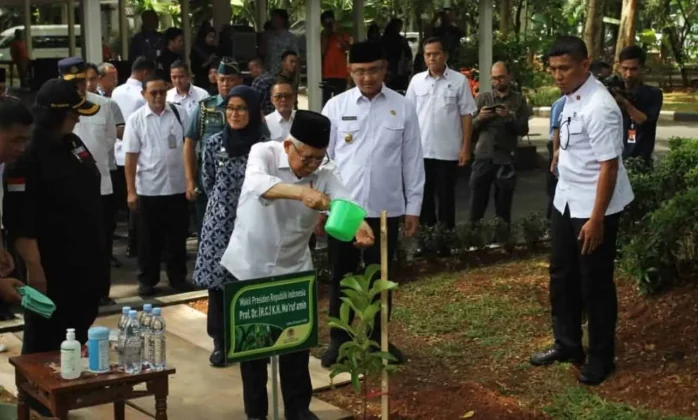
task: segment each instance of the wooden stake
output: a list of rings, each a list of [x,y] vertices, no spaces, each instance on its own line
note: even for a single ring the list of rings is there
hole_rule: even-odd
[[[382,211],[380,219],[381,275],[381,280],[388,280],[388,238],[387,215],[387,211]],[[388,328],[388,315],[389,311],[388,304],[388,291],[384,290],[381,294],[381,350],[387,353],[389,349]],[[382,373],[381,384],[381,388],[382,394],[381,398],[382,408],[382,419],[385,420],[389,419],[389,390],[388,373],[385,369]],[[384,360],[384,366],[387,366],[388,361]]]

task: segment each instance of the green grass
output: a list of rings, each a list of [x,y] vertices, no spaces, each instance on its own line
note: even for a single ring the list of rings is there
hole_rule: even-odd
[[[683,420],[694,420],[688,417],[664,416],[658,413],[640,408],[634,408],[624,403],[609,402],[593,394],[586,389],[576,386],[571,386],[554,396],[552,404],[542,409],[554,419],[565,420]]]

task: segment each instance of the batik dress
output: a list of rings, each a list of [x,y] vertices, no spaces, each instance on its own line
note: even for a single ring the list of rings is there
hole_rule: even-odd
[[[238,202],[244,180],[247,161],[247,155],[231,157],[226,150],[222,132],[212,135],[204,145],[202,153],[202,185],[209,198],[204,217],[196,263],[193,277],[194,283],[201,287],[211,289],[220,287],[224,284],[235,280],[233,276],[219,263],[230,239],[235,221]],[[268,141],[263,136],[259,141]]]

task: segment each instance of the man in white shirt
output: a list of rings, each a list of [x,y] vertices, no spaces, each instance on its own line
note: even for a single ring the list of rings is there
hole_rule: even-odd
[[[186,281],[186,242],[188,223],[188,203],[185,196],[186,186],[184,171],[183,145],[188,116],[181,107],[166,102],[167,87],[165,81],[157,75],[147,77],[143,84],[143,95],[148,103],[128,117],[124,138],[124,149],[126,156],[127,202],[132,210],[138,209],[138,235],[139,295],[152,296],[159,281],[161,258],[165,250],[166,270],[170,286],[179,291],[187,291],[192,289]]]
[[[115,225],[113,188],[109,166],[110,161],[109,154],[113,149],[117,139],[117,118],[113,110],[118,109],[118,105],[110,99],[88,91],[88,74],[90,87],[96,88],[97,72],[96,66],[92,63],[86,64],[81,57],[73,57],[58,61],[59,73],[63,79],[74,82],[79,93],[89,101],[100,106],[99,110],[95,115],[81,119],[75,126],[73,131],[83,142],[95,160],[96,165],[101,177],[100,189],[104,211],[103,217],[104,225],[104,234],[106,239],[105,250],[107,257],[111,257],[112,245],[112,237]],[[112,276],[108,275],[103,289],[100,304],[105,305],[113,303],[109,297]],[[123,120],[120,124],[123,130]]]
[[[114,90],[118,84],[118,71],[114,65],[105,61],[98,66],[98,85],[96,93],[106,97],[111,98]],[[89,85],[87,90],[90,90]]]
[[[112,94],[112,99],[118,104],[124,118],[127,119],[137,110],[146,104],[142,94],[142,84],[146,77],[154,73],[156,64],[152,61],[143,57],[138,57],[132,65],[131,76],[126,83],[115,88]],[[127,257],[136,257],[138,244],[137,237],[137,213],[133,211],[129,211],[129,217]],[[125,153],[122,140],[117,142],[114,148],[117,170],[124,171],[125,159]]]
[[[599,385],[615,370],[615,331],[617,316],[617,299],[614,281],[614,267],[616,252],[616,241],[621,213],[634,198],[626,170],[622,163],[623,141],[622,115],[615,100],[603,85],[589,73],[589,59],[586,46],[580,38],[565,35],[556,40],[548,54],[549,67],[557,85],[567,97],[561,116],[559,149],[555,150],[553,166],[557,163],[559,178],[555,193],[551,227],[552,237],[550,271],[550,294],[553,331],[555,342],[553,346],[531,357],[531,363],[536,366],[562,362],[583,364],[577,379],[583,384]],[[586,359],[582,345],[582,310],[587,314],[589,334],[588,356]]]
[[[194,113],[199,111],[199,102],[210,96],[206,90],[191,84],[191,76],[188,66],[182,61],[178,60],[171,64],[170,73],[170,77],[174,86],[167,93],[167,102],[179,104],[186,112],[190,121],[193,117]]]
[[[380,228],[380,213],[385,209],[388,213],[388,260],[392,262],[397,243],[400,220],[404,218],[404,234],[409,237],[414,235],[418,228],[424,188],[424,162],[422,152],[419,123],[414,105],[398,93],[385,87],[383,83],[386,72],[386,64],[380,43],[369,41],[353,44],[350,49],[350,62],[349,69],[356,87],[330,99],[322,111],[332,122],[332,132],[327,155],[336,162],[342,182],[349,188],[353,200],[367,211],[366,221],[375,232]],[[330,316],[338,316],[341,300],[340,282],[345,274],[357,271],[362,254],[350,245],[328,237],[328,247],[332,276],[330,288]],[[323,366],[328,367],[336,362],[340,345],[348,338],[339,330],[333,329],[331,333],[332,341],[322,360]],[[363,251],[363,260],[366,265],[380,264],[380,247],[376,245]],[[399,362],[404,361],[404,357],[398,349],[391,344],[389,349]],[[380,320],[377,316],[374,329],[374,340],[379,341]],[[320,218],[318,230],[324,225],[324,218]]]
[[[265,117],[267,125],[271,134],[270,139],[276,141],[283,142],[287,137],[295,115],[294,106],[296,99],[296,93],[291,83],[285,80],[278,79],[271,87],[271,98],[275,111],[269,114]]]
[[[244,182],[239,200],[235,225],[229,244],[220,263],[240,281],[301,272],[313,269],[312,257],[307,244],[316,224],[318,212],[329,209],[330,199],[349,199],[349,194],[330,167],[322,165],[330,138],[330,121],[320,114],[302,110],[297,112],[289,138],[283,142],[265,142],[254,145],[249,154]],[[318,420],[317,416],[309,410],[313,390],[308,368],[309,350],[281,355],[279,361],[286,420]],[[268,403],[267,394],[267,359],[240,362],[246,416],[251,420],[266,419]],[[355,247],[366,247],[374,244],[374,235],[370,227],[364,222],[356,236]]]
[[[413,76],[406,93],[406,98],[415,105],[419,120],[425,172],[424,198],[422,205],[420,222],[427,226],[433,226],[439,223],[450,229],[455,229],[455,197],[458,166],[464,166],[470,158],[470,139],[472,132],[472,114],[477,110],[467,78],[463,75],[447,67],[448,53],[440,38],[428,38],[423,43],[424,57],[428,70]],[[447,254],[449,249],[440,250]]]

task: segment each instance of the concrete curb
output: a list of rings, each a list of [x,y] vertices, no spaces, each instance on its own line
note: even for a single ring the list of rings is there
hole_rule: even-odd
[[[103,306],[99,307],[99,316],[116,314],[121,312],[123,306],[129,306],[135,309],[140,309],[144,304],[149,303],[156,307],[163,307],[187,303],[209,297],[207,290],[195,291],[168,295],[146,299],[137,296],[117,299],[115,305]],[[12,320],[0,322],[0,334],[5,333],[22,331],[24,327],[24,319],[22,313],[15,313],[16,318]]]
[[[659,121],[668,122],[698,122],[698,112],[667,111],[661,111],[660,114]],[[533,107],[533,116],[538,117],[550,117],[551,107]]]

